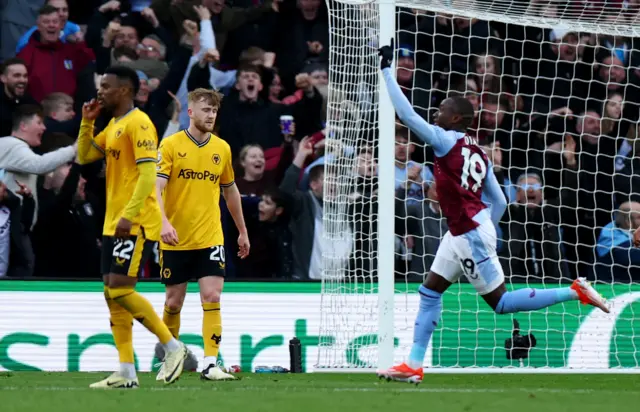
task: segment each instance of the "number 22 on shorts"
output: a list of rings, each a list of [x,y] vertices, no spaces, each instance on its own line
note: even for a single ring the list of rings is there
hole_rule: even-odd
[[[131,260],[131,253],[135,247],[135,243],[131,240],[127,240],[117,239],[115,245],[113,249],[113,257],[127,260]]]

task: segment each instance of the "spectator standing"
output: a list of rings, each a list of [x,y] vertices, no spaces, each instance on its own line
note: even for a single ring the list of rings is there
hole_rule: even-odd
[[[247,229],[251,231],[249,236],[250,242],[255,242],[250,255],[244,259],[235,259],[236,276],[240,279],[255,278],[262,280],[273,279],[291,279],[293,275],[293,260],[291,252],[291,233],[288,227],[285,195],[276,187],[270,187],[265,189],[261,197],[243,197],[243,206]],[[236,253],[228,254],[235,257]],[[236,251],[234,246],[231,250]]]
[[[229,32],[244,25],[244,24],[254,22],[266,14],[272,12],[278,12],[278,1],[266,0],[258,6],[250,8],[232,7],[225,5],[225,0],[185,0],[176,2],[171,0],[154,0],[151,6],[160,22],[165,25],[174,27],[175,31],[181,31],[184,19],[198,21],[198,13],[194,7],[195,6],[201,5],[209,9],[212,15],[211,19],[216,39],[216,47],[221,55],[224,53],[225,46]]]
[[[61,42],[75,42],[80,41],[84,38],[80,28],[77,24],[68,21],[69,15],[69,8],[66,0],[48,0],[44,3],[53,7],[57,10],[60,19],[61,27],[59,37]],[[16,47],[16,54],[20,52],[28,43],[31,37],[37,30],[37,26],[34,26],[21,36]]]
[[[633,233],[640,228],[640,202],[632,201],[623,203],[615,214],[614,220],[603,228],[599,236],[596,248],[597,258],[595,267],[597,280],[607,283],[623,283],[638,282],[640,278],[640,249],[633,248]]]
[[[329,39],[328,20],[326,8],[321,0],[300,0],[295,3],[297,7],[287,9],[283,4],[282,18],[284,23],[279,31],[278,47],[276,53],[282,82],[286,88],[292,88],[295,76],[302,71],[306,61],[312,58],[324,62],[328,61],[329,51]]]
[[[2,94],[0,98],[0,136],[5,136],[10,134],[12,129],[12,119],[15,109],[19,106],[25,104],[34,104],[37,102],[27,93],[28,81],[28,73],[27,68],[23,60],[16,58],[10,58],[4,62],[1,69],[0,80],[2,83]]]
[[[509,205],[501,223],[506,245],[502,262],[506,274],[515,278],[532,276],[538,279],[549,278],[560,279],[567,270],[560,270],[561,263],[559,220],[557,208],[549,204],[543,204],[543,190],[541,177],[533,173],[521,175],[517,181],[517,188],[516,202]]]
[[[51,138],[52,134],[60,133],[70,136],[77,136],[80,126],[81,116],[77,115],[74,110],[74,101],[72,97],[63,93],[52,93],[43,100],[41,104],[43,108],[43,113],[45,117],[44,122],[46,129],[42,139],[44,145],[36,152],[40,154],[47,152],[46,147],[48,142]]]
[[[39,102],[52,92],[62,92],[74,97],[77,90],[82,90],[82,87],[78,88],[78,78],[87,65],[95,59],[93,51],[87,48],[84,41],[63,43],[59,38],[60,22],[59,14],[56,8],[50,5],[45,5],[40,9],[37,26],[37,30],[31,37],[24,49],[18,54],[19,58],[23,59],[27,68],[29,77],[29,93]]]
[[[293,114],[296,125],[296,133],[303,133],[315,124],[319,130],[322,101],[322,97],[315,89],[307,74],[304,81],[298,85],[304,92],[304,97],[298,102],[290,106],[270,102],[261,98],[260,93],[263,89],[260,68],[253,66],[244,66],[237,71],[236,92],[226,96],[219,113],[217,122],[220,137],[230,144],[233,157],[237,157],[240,150],[245,144],[258,144],[267,152],[271,149],[279,149],[283,141],[280,125],[280,115]],[[188,84],[189,91],[199,87],[210,88],[209,82],[210,74],[207,66],[194,65],[192,69]]]
[[[0,55],[0,61],[14,57],[16,45],[24,32],[32,26],[38,14],[38,10],[42,5],[42,0],[4,0],[0,9],[1,18],[0,35],[1,46]]]
[[[320,280],[323,275],[323,270],[327,270],[330,276],[342,276],[342,273],[334,272],[345,270],[346,260],[351,253],[353,243],[351,229],[346,225],[340,239],[333,239],[327,242],[323,238],[323,221],[324,205],[323,198],[334,196],[333,190],[326,190],[324,183],[324,165],[317,165],[309,171],[309,182],[310,190],[303,192],[297,188],[300,175],[306,159],[315,151],[310,138],[305,138],[300,142],[298,151],[292,164],[286,172],[279,189],[291,197],[291,216],[290,227],[292,234],[292,250],[294,262],[294,276],[300,279],[307,279]],[[334,267],[325,267],[322,257],[325,252],[333,257],[332,262],[344,261]]]
[[[0,169],[0,278],[5,276],[18,277],[26,277],[31,275],[33,271],[34,257],[29,238],[29,233],[34,211],[34,203],[30,192],[25,186],[21,186],[17,193],[23,198],[22,203],[18,196],[9,191],[3,181],[5,172]]]
[[[41,156],[34,153],[32,148],[40,146],[42,134],[45,130],[42,112],[38,106],[19,106],[14,115],[12,135],[0,138],[0,169],[5,169],[4,181],[10,190],[16,193],[20,191],[20,185],[25,185],[34,196],[36,211],[33,224],[37,215],[38,200],[36,194],[37,177],[53,171],[60,166],[73,160],[76,154],[77,149],[76,145],[65,147]]]
[[[243,170],[235,181],[242,195],[249,196],[261,196],[267,188],[273,188],[278,186],[282,179],[287,166],[292,160],[292,154],[293,150],[290,142],[285,141],[283,149],[276,167],[266,171],[266,164],[264,150],[258,145],[247,145],[241,149],[238,159],[238,168]],[[291,136],[285,136],[285,139],[291,140]]]
[[[101,231],[100,216],[104,215],[95,197],[85,191],[85,181],[80,174],[81,166],[75,163],[61,165],[55,171],[44,176],[43,183],[38,189],[39,208],[38,219],[32,237],[34,251],[37,257],[34,275],[42,277],[84,278],[100,276],[100,245]],[[74,254],[74,259],[59,259],[71,250]]]

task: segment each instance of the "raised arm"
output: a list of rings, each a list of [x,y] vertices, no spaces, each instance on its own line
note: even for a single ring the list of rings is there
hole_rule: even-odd
[[[96,119],[100,112],[100,108],[95,99],[89,102],[84,104],[82,110],[82,120],[77,142],[78,148],[78,162],[82,165],[90,163],[104,158],[104,151],[106,143],[106,137],[103,131],[94,138],[94,124]]]
[[[381,67],[390,98],[400,120],[423,141],[433,147],[436,156],[443,156],[455,145],[456,139],[453,133],[446,133],[442,128],[430,124],[422,118],[419,114],[415,112],[410,103],[400,88],[394,76],[391,66],[393,58],[393,41],[391,41],[391,45],[382,47],[379,52],[381,56]]]
[[[485,187],[483,191],[483,201],[490,209],[491,219],[495,226],[497,227],[506,209],[507,205],[506,197],[501,189],[493,171],[493,165],[489,164],[487,175],[485,179]]]
[[[42,175],[53,171],[60,166],[73,160],[76,152],[75,145],[58,149],[58,150],[41,155],[36,155],[28,146],[21,146],[11,150],[11,155],[7,157],[7,164],[3,167],[7,170],[38,175]]]
[[[430,124],[422,118],[419,114],[415,112],[408,100],[398,85],[390,68],[384,68],[383,72],[388,92],[395,110],[398,116],[402,122],[424,142],[432,146],[436,155],[440,157],[444,156],[455,144],[455,137],[450,133],[446,133],[442,128]]]

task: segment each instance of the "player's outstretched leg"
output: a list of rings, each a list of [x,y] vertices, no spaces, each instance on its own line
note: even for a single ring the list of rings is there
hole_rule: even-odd
[[[430,272],[424,284],[419,287],[419,292],[420,298],[419,309],[414,326],[414,334],[413,343],[408,361],[385,370],[378,371],[378,377],[396,381],[412,383],[420,383],[423,379],[423,368],[424,360],[427,348],[432,335],[436,328],[440,318],[442,310],[442,294],[447,290],[451,283],[435,273]]]
[[[495,291],[487,295],[483,296],[489,305],[493,307],[496,313],[503,314],[537,310],[568,301],[578,300],[583,304],[591,305],[600,309],[606,313],[610,311],[604,298],[583,278],[577,278],[570,287],[563,288],[543,289],[523,289],[507,292],[504,284]]]
[[[201,379],[218,381],[223,380],[232,380],[237,379],[232,375],[227,373],[219,366],[217,361],[222,335],[222,326],[220,306],[220,298],[223,286],[224,278],[220,276],[208,276],[200,279],[199,281],[203,312],[202,334],[204,345],[204,367],[201,375]]]
[[[127,277],[127,281],[120,282],[121,275],[108,275],[117,277],[116,280],[111,280],[107,289],[108,297],[131,314],[134,319],[138,321],[150,331],[157,336],[160,341],[165,347],[167,355],[165,357],[165,383],[172,383],[176,381],[182,373],[187,352],[185,345],[175,339],[157,314],[149,301],[133,289],[135,283]]]
[[[107,286],[104,287],[105,298],[110,314],[110,321],[114,342],[119,354],[120,369],[105,379],[90,385],[91,388],[100,389],[134,389],[139,387],[139,382],[136,375],[132,337],[133,316],[126,310],[112,300],[109,296]]]

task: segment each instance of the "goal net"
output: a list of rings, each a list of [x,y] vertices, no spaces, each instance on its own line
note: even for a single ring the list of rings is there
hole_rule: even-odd
[[[588,277],[613,305],[609,316],[571,301],[542,311],[496,316],[464,279],[444,294],[442,318],[428,348],[425,365],[435,371],[468,370],[632,371],[638,367],[639,323],[634,319],[640,308],[640,249],[632,248],[632,230],[640,225],[640,144],[636,141],[640,108],[640,55],[637,46],[640,1],[498,1],[374,1],[328,1],[330,25],[330,78],[325,162],[324,241],[320,339],[316,370],[369,370],[407,360],[419,301],[417,289],[429,269],[448,222],[440,214],[433,180],[433,153],[395,119],[379,69],[378,47],[395,38],[396,52],[394,63],[398,82],[419,115],[430,120],[442,100],[455,95],[469,98],[477,113],[471,131],[490,158],[509,205],[498,230],[498,249],[508,288],[566,286],[578,276]]]

